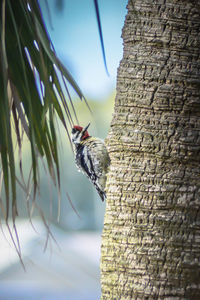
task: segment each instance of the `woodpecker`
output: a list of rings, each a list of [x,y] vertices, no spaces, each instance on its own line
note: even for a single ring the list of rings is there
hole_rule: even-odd
[[[103,202],[106,197],[105,188],[106,180],[106,176],[109,164],[110,164],[110,159],[106,147],[104,143],[101,139],[94,137],[90,136],[87,130],[90,125],[90,123],[84,128],[80,126],[76,125],[72,129],[71,138],[73,145],[75,156],[75,162],[79,170],[89,178],[89,179],[94,185]]]

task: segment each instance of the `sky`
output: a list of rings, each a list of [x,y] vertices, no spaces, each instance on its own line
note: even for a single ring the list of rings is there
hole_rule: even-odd
[[[116,79],[117,69],[123,53],[123,50],[121,34],[123,25],[125,20],[127,0],[98,0],[106,55],[108,69],[110,76],[108,77],[105,70],[101,49],[93,0],[64,0],[64,8],[59,12],[55,6],[55,0],[48,1],[50,17],[48,17],[47,8],[44,0],[40,0],[41,7],[45,20],[47,28],[55,48],[58,56],[73,76],[87,99],[100,100],[109,96],[112,92],[116,85]]]

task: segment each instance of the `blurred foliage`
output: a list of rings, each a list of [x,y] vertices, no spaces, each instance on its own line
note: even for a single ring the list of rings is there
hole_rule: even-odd
[[[55,2],[55,6],[58,11],[62,11],[64,7],[64,1],[62,0],[56,0]],[[47,3],[47,0],[46,1]]]

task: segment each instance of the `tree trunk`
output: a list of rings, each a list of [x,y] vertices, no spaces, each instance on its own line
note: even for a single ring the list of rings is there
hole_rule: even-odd
[[[117,93],[112,123],[107,142],[111,160],[111,167],[108,175],[107,186],[107,202],[102,242],[101,272],[102,290],[102,299],[200,299],[200,55],[200,1],[168,0],[129,0],[128,7],[128,12],[123,30],[124,54],[118,71],[117,86]]]

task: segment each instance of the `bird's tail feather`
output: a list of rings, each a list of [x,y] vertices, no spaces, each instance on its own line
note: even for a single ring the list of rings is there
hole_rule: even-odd
[[[97,191],[102,201],[104,201],[106,198],[106,193],[100,189],[96,184],[95,186]]]

